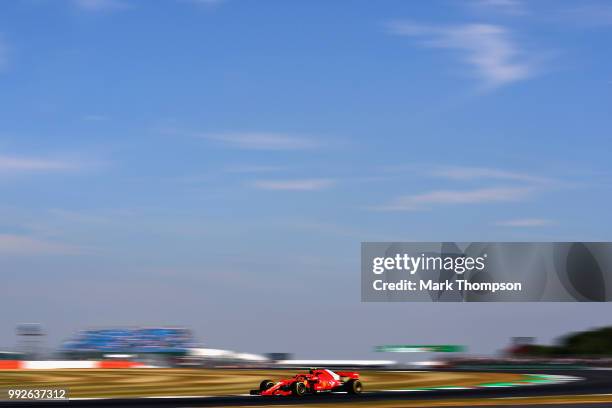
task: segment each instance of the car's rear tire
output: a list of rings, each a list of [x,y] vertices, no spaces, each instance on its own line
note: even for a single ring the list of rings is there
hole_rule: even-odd
[[[294,382],[291,386],[291,390],[293,395],[296,396],[302,396],[307,393],[307,388],[305,384],[302,382]]]
[[[274,382],[270,380],[263,380],[260,384],[260,391],[264,391],[270,388],[274,385]]]
[[[362,393],[363,389],[363,386],[360,380],[352,379],[346,383],[345,387],[346,391],[350,394],[358,394]]]

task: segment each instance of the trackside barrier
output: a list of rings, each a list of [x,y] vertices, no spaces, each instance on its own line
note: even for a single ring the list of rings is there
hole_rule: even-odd
[[[132,368],[142,368],[146,366],[141,363],[132,361],[114,360],[88,361],[69,360],[63,361],[51,360],[53,361],[31,361],[9,360],[0,360],[0,370],[24,370],[47,369],[109,369]]]
[[[19,369],[21,368],[20,363],[21,365],[21,361],[11,360],[0,360],[0,369],[4,370]]]

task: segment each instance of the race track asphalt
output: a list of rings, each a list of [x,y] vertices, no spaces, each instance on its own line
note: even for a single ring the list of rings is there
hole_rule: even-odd
[[[421,392],[366,392],[357,396],[345,394],[324,394],[299,398],[287,397],[231,396],[171,398],[107,399],[93,400],[43,401],[38,402],[28,401],[1,401],[0,407],[56,407],[65,406],[74,408],[87,407],[207,407],[252,406],[330,404],[337,405],[345,403],[349,406],[358,403],[374,406],[389,401],[432,401],[466,399],[503,398],[590,395],[612,395],[612,370],[540,370],[536,371],[522,370],[521,373],[542,373],[580,377],[584,380],[558,384],[529,385],[523,387],[433,390]],[[612,407],[612,402],[583,404],[579,402],[574,403],[546,404],[547,408],[584,406],[595,407]],[[457,406],[466,407],[465,403]]]

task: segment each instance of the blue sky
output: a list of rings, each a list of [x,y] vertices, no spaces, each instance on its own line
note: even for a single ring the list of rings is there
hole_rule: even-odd
[[[392,317],[413,306],[359,304],[359,245],[361,241],[407,240],[609,240],[612,73],[612,7],[609,2],[490,0],[440,1],[371,1],[127,0],[20,0],[0,4],[0,263],[7,292],[0,298],[2,310],[0,344],[12,345],[15,323],[38,320],[48,328],[50,344],[87,325],[182,324],[194,327],[202,339],[219,346],[265,351],[287,348],[286,344],[315,348],[311,342],[300,343],[304,333],[322,326],[331,333],[358,333],[352,317],[342,326],[330,311],[340,309],[389,336],[366,335],[348,351],[341,342],[329,352],[359,355],[376,342],[406,339]],[[576,319],[557,318],[560,309],[541,304],[533,311],[496,304],[487,312],[466,304],[473,326],[487,313],[513,323],[515,314],[525,310],[523,326],[515,324],[484,340],[465,334],[449,339],[489,352],[518,329],[547,338],[566,330],[606,322],[602,306],[563,305]],[[255,315],[273,313],[290,321],[293,303],[317,300],[314,316],[280,334],[271,322],[247,342],[241,337]],[[444,315],[451,326],[458,312],[445,305],[417,306],[425,315]],[[424,322],[419,340],[438,340],[448,332]],[[548,328],[537,324],[548,318]]]

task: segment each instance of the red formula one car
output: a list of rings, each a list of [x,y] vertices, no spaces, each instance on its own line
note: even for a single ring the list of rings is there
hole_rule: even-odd
[[[259,389],[250,391],[250,395],[275,396],[302,396],[306,394],[313,394],[327,392],[346,392],[352,394],[358,394],[362,392],[363,387],[359,378],[359,374],[355,372],[340,371],[336,372],[326,369],[311,369],[308,374],[299,374],[287,379],[283,379],[276,383],[270,380],[265,380],[260,383]]]

